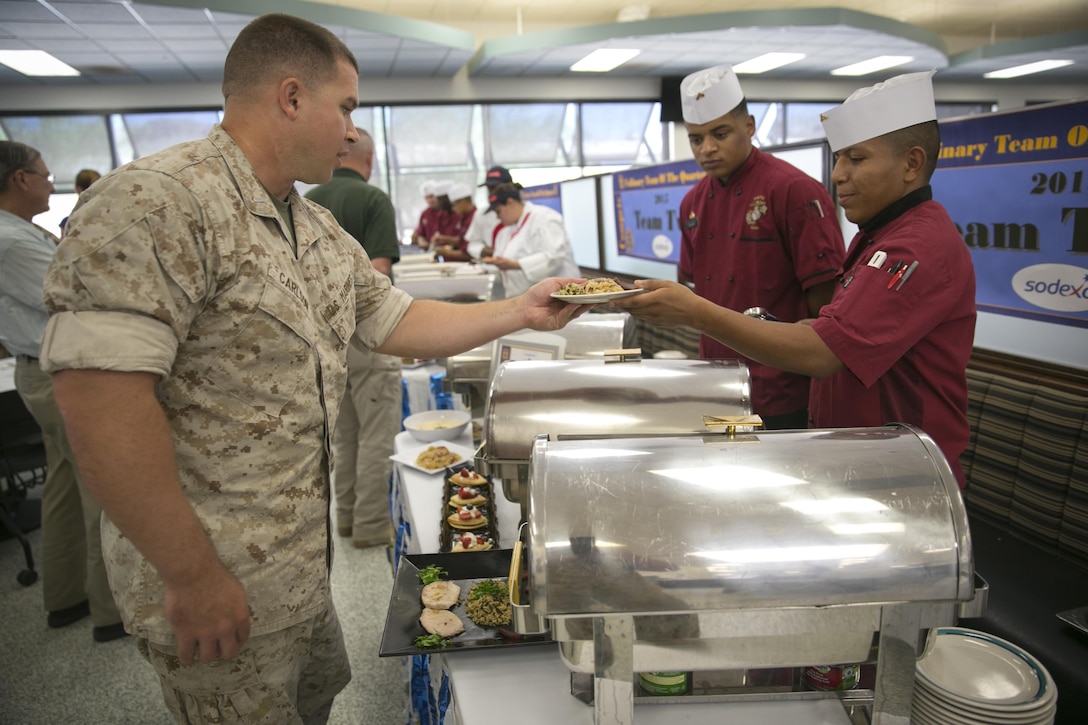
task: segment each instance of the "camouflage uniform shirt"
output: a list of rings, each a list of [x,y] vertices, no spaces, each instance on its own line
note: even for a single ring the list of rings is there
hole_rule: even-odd
[[[380,346],[398,323],[412,300],[373,269],[359,244],[324,209],[290,192],[295,242],[241,150],[218,124],[205,140],[181,144],[124,166],[96,183],[82,198],[46,278],[45,301],[52,315],[42,344],[42,365],[48,371],[77,368],[158,373],[157,396],[170,424],[181,485],[223,562],[245,586],[256,635],[276,631],[312,616],[323,608],[328,586],[329,438],[345,387],[347,344],[354,332],[365,347]],[[170,645],[175,639],[164,612],[164,584],[156,571],[115,527],[103,525],[103,547],[116,599],[129,633]]]

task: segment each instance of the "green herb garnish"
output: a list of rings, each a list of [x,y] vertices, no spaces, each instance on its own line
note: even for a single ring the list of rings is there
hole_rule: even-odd
[[[505,597],[507,593],[507,589],[505,585],[494,580],[484,580],[472,586],[470,592],[470,599],[473,600],[488,596],[501,598]]]
[[[414,641],[416,647],[425,649],[430,648],[443,648],[449,646],[449,642],[437,634],[429,634],[416,637]]]
[[[425,585],[433,583],[442,579],[442,576],[446,574],[446,571],[436,565],[429,565],[419,571],[419,577],[421,582]]]

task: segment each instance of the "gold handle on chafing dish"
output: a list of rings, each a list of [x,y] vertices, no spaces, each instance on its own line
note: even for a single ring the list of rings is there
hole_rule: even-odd
[[[510,567],[508,577],[508,589],[511,604],[516,605],[520,605],[520,565],[523,543],[521,539],[521,531],[524,525],[519,530],[519,536],[515,541],[512,548]]]
[[[617,362],[628,362],[642,359],[642,352],[641,348],[625,348],[623,349],[613,349],[601,351],[606,363]]]
[[[704,426],[712,431],[718,428],[725,428],[725,431],[728,436],[733,436],[738,427],[752,427],[757,428],[762,427],[763,422],[760,416],[754,414],[746,416],[723,416],[703,415],[702,417]]]

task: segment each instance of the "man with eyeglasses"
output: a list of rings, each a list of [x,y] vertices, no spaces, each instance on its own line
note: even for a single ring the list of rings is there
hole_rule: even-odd
[[[39,368],[38,355],[48,316],[43,300],[43,282],[58,239],[32,222],[34,216],[48,210],[50,196],[54,192],[53,179],[39,151],[19,142],[0,141],[0,343],[16,357],[15,382],[17,391],[42,431],[48,470],[42,494],[42,571],[44,605],[49,627],[64,627],[90,615],[93,622],[93,639],[99,643],[126,636],[109,587],[100,546],[100,507],[81,485],[59,412],[54,402],[51,377]]]

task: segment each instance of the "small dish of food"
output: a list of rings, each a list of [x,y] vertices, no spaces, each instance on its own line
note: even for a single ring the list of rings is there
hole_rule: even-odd
[[[422,442],[432,442],[444,439],[448,440],[460,438],[466,429],[471,419],[471,414],[465,411],[451,410],[431,410],[408,416],[403,422],[405,429],[416,439]]]
[[[407,467],[426,474],[433,474],[444,473],[448,467],[473,459],[474,451],[447,441],[439,440],[420,448],[400,452],[391,456],[390,459]]]

